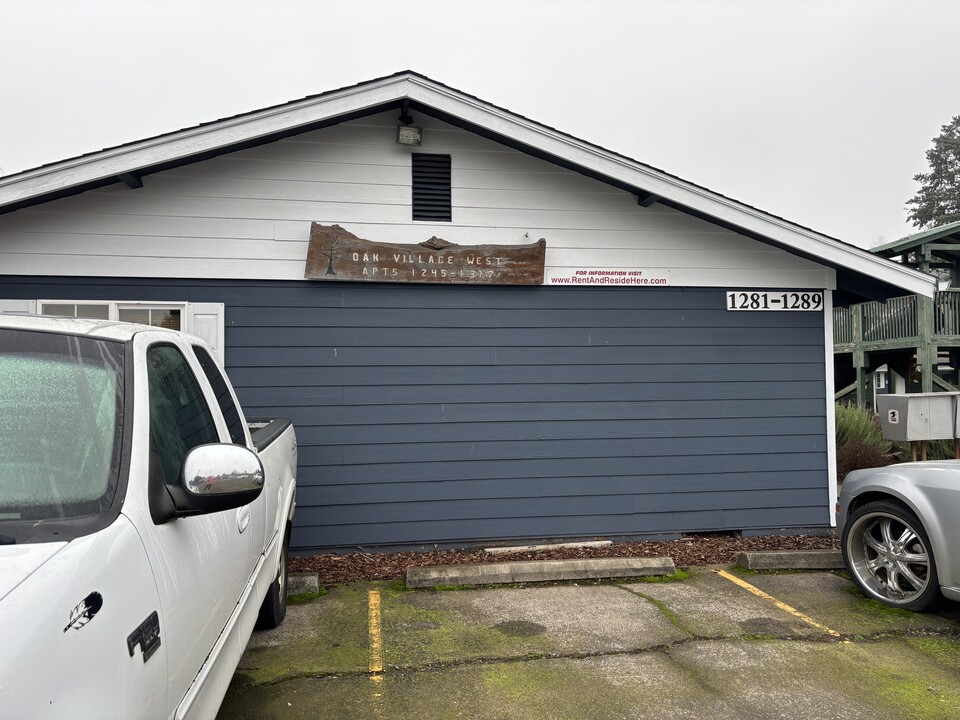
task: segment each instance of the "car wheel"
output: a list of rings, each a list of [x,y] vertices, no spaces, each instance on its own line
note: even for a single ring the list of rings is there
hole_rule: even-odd
[[[281,555],[277,577],[271,585],[260,609],[256,626],[256,630],[271,629],[278,627],[285,617],[287,606],[287,555],[289,540],[289,530],[285,535],[281,550]]]
[[[846,521],[841,544],[845,564],[857,584],[867,596],[903,609],[922,611],[929,609],[939,597],[939,587],[935,561],[927,534],[917,516],[900,504],[889,501],[878,501],[868,503],[856,509]]]

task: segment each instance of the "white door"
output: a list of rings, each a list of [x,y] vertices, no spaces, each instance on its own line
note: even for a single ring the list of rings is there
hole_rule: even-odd
[[[174,341],[158,341],[157,335],[146,350],[147,368],[137,367],[137,420],[144,420],[144,411],[149,412],[149,421],[136,425],[143,430],[134,440],[135,465],[148,470],[149,499],[140,503],[138,522],[159,589],[164,637],[168,652],[171,700],[177,705],[205,661],[238,602],[250,577],[251,533],[247,532],[250,514],[262,509],[261,499],[243,508],[156,523],[154,516],[170,505],[166,485],[179,482],[180,467],[188,449],[203,444],[230,440],[219,412],[211,413],[215,401],[197,380],[202,374],[189,349]],[[148,342],[142,333],[135,341],[138,346]],[[149,391],[148,408],[142,402],[145,388]],[[134,356],[142,357],[139,347]]]

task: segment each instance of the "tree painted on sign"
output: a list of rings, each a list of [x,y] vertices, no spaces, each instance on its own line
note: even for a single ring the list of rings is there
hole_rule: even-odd
[[[337,234],[327,241],[323,246],[319,247],[317,251],[319,255],[327,257],[328,263],[325,275],[336,275],[333,266],[334,261],[339,255],[341,244],[341,236]]]
[[[920,183],[920,189],[914,197],[908,201],[908,220],[916,227],[923,229],[933,228],[960,220],[960,115],[952,118],[951,122],[941,127],[941,134],[933,140],[933,146],[925,153],[931,170],[929,173],[921,173],[914,176],[914,180]]]

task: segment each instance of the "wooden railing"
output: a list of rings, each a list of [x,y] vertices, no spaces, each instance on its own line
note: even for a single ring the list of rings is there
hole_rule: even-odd
[[[885,303],[871,302],[834,309],[834,345],[848,345],[860,341],[870,343],[883,343],[917,338],[923,334],[922,319],[917,295],[889,299]],[[936,293],[933,304],[932,321],[933,336],[960,336],[960,290],[950,290]]]
[[[936,293],[934,303],[934,330],[936,335],[943,336],[955,336],[960,335],[960,291],[953,290]]]

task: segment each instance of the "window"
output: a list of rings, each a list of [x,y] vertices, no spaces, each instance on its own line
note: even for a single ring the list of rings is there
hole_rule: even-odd
[[[29,300],[17,299],[0,299],[0,314],[30,315],[38,314],[67,317],[135,322],[153,326],[180,330],[200,337],[215,349],[220,362],[225,364],[224,341],[224,304],[201,302],[158,302],[64,299]]]
[[[439,222],[452,222],[451,197],[451,155],[444,155],[414,153],[412,157],[412,219]]]
[[[178,330],[183,329],[181,319],[186,303],[138,303],[105,302],[95,303],[78,301],[38,300],[39,314],[92,319],[117,320]]]
[[[125,322],[137,323],[176,330],[181,330],[181,308],[128,307],[119,306],[118,311],[118,319]]]
[[[120,343],[66,335],[15,330],[0,330],[0,509],[0,521],[44,521],[103,513],[112,503],[118,484],[124,404],[124,346]]]
[[[231,440],[234,444],[245,446],[246,442],[243,423],[228,386],[216,363],[203,347],[195,345],[193,347],[196,356],[216,396],[218,404],[227,424]]]
[[[109,306],[105,304],[52,303],[44,303],[40,314],[67,317],[97,319],[109,320]]]
[[[212,416],[197,382],[186,360],[176,347],[168,345],[158,345],[150,348],[147,353],[147,362],[150,410],[151,476],[162,476],[164,482],[169,485],[178,483],[184,458],[189,450],[199,445],[219,442],[219,436]]]

